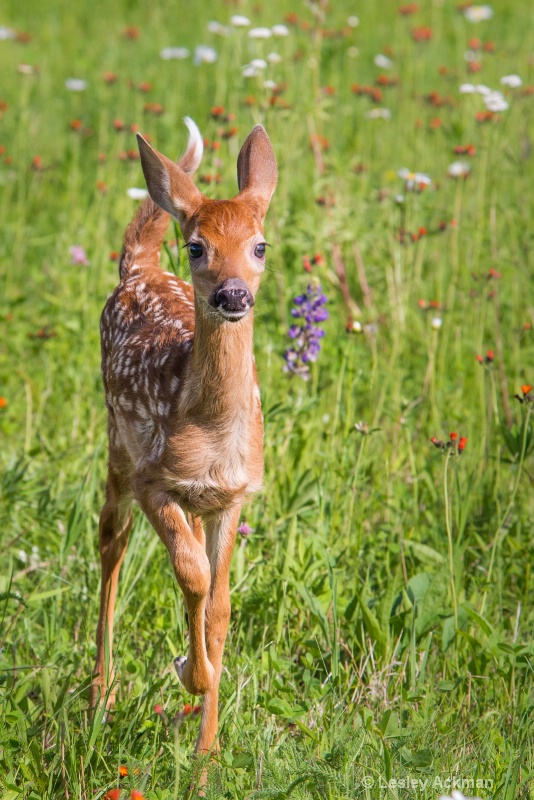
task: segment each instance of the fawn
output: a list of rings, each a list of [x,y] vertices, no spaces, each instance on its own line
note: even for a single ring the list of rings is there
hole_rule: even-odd
[[[109,298],[101,318],[102,370],[108,412],[109,456],[106,501],[100,516],[99,539],[102,573],[100,613],[97,631],[97,657],[92,689],[92,705],[115,703],[112,667],[113,618],[119,572],[132,523],[131,504],[136,501],[167,548],[185,602],[189,628],[189,654],[175,659],[176,670],[187,692],[204,695],[196,752],[209,752],[217,747],[218,695],[224,645],[230,617],[229,569],[241,508],[247,494],[260,489],[263,473],[263,425],[259,388],[252,349],[254,300],[265,264],[264,219],[277,182],[277,164],[270,141],[262,126],[256,125],[242,146],[237,163],[239,193],[233,199],[221,201],[205,198],[189,176],[198,168],[204,147],[196,124],[186,117],[190,140],[185,153],[176,164],[155,150],[138,134],[142,166],[149,194],[126,231],[119,269],[121,281]],[[179,221],[189,257],[192,285],[159,268],[160,251],[170,215]]]

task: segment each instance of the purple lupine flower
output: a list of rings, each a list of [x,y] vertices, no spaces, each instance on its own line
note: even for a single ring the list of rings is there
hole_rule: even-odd
[[[328,299],[323,293],[319,282],[309,284],[304,294],[299,295],[294,298],[294,307],[291,311],[291,315],[296,319],[301,320],[300,324],[292,324],[287,333],[293,341],[292,346],[285,351],[284,356],[285,362],[284,371],[293,374],[299,375],[306,381],[310,376],[309,363],[316,361],[321,347],[320,340],[325,336],[325,331],[316,324],[324,321],[329,317],[328,312],[324,306]]]

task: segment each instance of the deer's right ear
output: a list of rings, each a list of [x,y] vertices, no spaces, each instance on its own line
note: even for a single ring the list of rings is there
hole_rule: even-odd
[[[137,134],[138,145],[140,153],[142,168],[150,196],[156,205],[177,219],[181,226],[193,215],[205,198],[184,170],[178,165],[151,147],[141,135]]]

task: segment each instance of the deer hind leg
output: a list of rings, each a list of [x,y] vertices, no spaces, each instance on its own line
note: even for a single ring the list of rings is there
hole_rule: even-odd
[[[187,691],[194,695],[204,694],[212,687],[215,671],[209,660],[206,648],[205,631],[205,609],[210,586],[210,564],[202,543],[198,541],[191,528],[182,509],[170,495],[163,491],[158,490],[142,479],[138,479],[135,488],[135,495],[142,509],[167,548],[178,583],[183,593],[189,626],[189,656],[175,659],[176,668],[181,681]]]
[[[114,614],[119,572],[125,553],[132,524],[132,514],[131,509],[132,497],[127,477],[110,464],[106,486],[106,501],[101,511],[99,527],[99,544],[102,574],[101,585],[100,610],[97,631],[97,653],[95,669],[91,692],[91,706],[95,707],[106,700],[107,707],[114,707],[116,690],[113,686],[109,689],[113,681],[112,654]]]
[[[206,522],[206,545],[211,571],[211,582],[206,611],[206,640],[208,657],[215,670],[215,677],[212,686],[203,699],[200,733],[196,746],[196,753],[210,753],[219,749],[217,738],[218,726],[218,712],[219,686],[222,670],[222,658],[230,617],[230,598],[229,579],[230,565],[241,508],[237,506]],[[205,783],[206,777],[205,771],[201,778],[201,783]]]

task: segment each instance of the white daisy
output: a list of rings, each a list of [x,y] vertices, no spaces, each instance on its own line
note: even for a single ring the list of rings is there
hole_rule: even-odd
[[[487,5],[480,5],[476,6],[470,6],[464,10],[464,15],[469,21],[474,22],[478,22],[487,20],[493,18],[493,11],[491,7]]]
[[[235,27],[246,27],[251,24],[250,20],[246,16],[240,15],[233,15],[230,19],[230,23]]]
[[[484,97],[484,101],[487,109],[493,112],[499,112],[507,110],[509,107],[509,105],[500,91],[493,91]]]
[[[500,83],[511,88],[517,88],[521,86],[523,82],[521,78],[517,75],[509,75],[501,77]]]
[[[249,38],[264,39],[271,38],[272,32],[270,28],[264,27],[258,27],[256,28],[252,28],[248,33]]]
[[[382,69],[390,69],[393,65],[393,61],[383,54],[379,54],[374,57],[374,64]]]
[[[288,36],[290,32],[287,26],[282,24],[277,24],[271,27],[272,33],[276,36],[284,37]]]
[[[470,173],[471,169],[470,165],[465,162],[459,161],[455,161],[449,165],[448,170],[448,175],[455,178],[466,177]]]
[[[160,50],[160,58],[164,60],[185,59],[189,57],[190,53],[189,49],[184,47],[168,47]]]
[[[88,82],[84,80],[75,78],[68,78],[65,82],[65,86],[69,91],[80,92],[85,91],[88,85]]]
[[[204,45],[199,45],[195,48],[194,57],[194,63],[197,65],[213,63],[217,61],[218,55],[215,49],[211,47]]]

